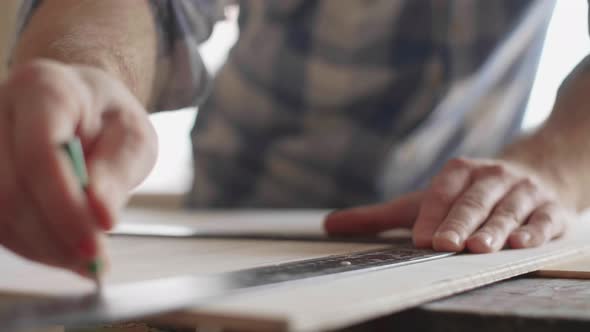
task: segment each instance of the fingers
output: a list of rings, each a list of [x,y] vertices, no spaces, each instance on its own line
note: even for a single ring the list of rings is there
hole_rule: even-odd
[[[101,252],[97,237],[98,225],[107,230],[113,225],[114,211],[122,206],[128,192],[148,174],[156,159],[156,136],[143,107],[123,84],[99,70],[87,67],[69,66],[49,61],[38,61],[16,68],[0,89],[0,191],[0,206],[3,210],[3,218],[0,222],[0,243],[22,256],[55,266],[65,266],[77,272]],[[90,183],[86,190],[81,188],[70,161],[60,146],[76,136],[80,137],[84,147],[85,158],[89,167]]]
[[[78,182],[70,165],[69,159],[60,149],[61,144],[75,135],[78,123],[83,111],[87,107],[81,97],[88,93],[76,88],[81,86],[72,73],[58,65],[39,65],[25,68],[15,76],[11,86],[14,92],[10,98],[12,110],[13,124],[14,163],[19,175],[19,179],[25,186],[33,204],[40,209],[39,214],[59,236],[59,240],[82,259],[87,259],[96,255],[95,228],[96,221],[86,201],[85,195]],[[20,89],[26,84],[30,94],[17,93],[16,89]]]
[[[447,164],[440,174],[434,178],[431,185],[425,193],[423,198],[418,217],[415,223],[413,231],[413,240],[415,245],[420,248],[428,248],[432,247],[432,239],[440,224],[446,217],[455,201],[470,183],[471,170],[472,166],[469,161],[462,159],[454,159]]]
[[[482,168],[473,173],[473,182],[455,201],[446,217],[435,233],[433,239],[433,249],[441,251],[462,251],[465,245],[465,241],[488,217],[493,209],[501,198],[511,189],[514,179],[502,166],[496,165]]]
[[[46,264],[58,267],[72,268],[77,262],[77,258],[60,240],[56,233],[45,223],[43,218],[37,215],[31,207],[27,208],[21,205],[18,209],[19,212],[18,217],[10,222],[6,228],[7,233],[12,238],[9,240],[18,245],[14,245],[14,252],[24,257]]]
[[[397,227],[409,227],[414,216],[418,213],[413,231],[414,242],[417,247],[431,247],[439,251],[462,251],[467,247],[471,252],[482,253],[500,250],[508,243],[512,248],[522,248],[540,245],[562,234],[571,216],[561,207],[551,188],[544,185],[535,175],[523,171],[522,166],[502,161],[456,159],[449,162],[425,192],[408,195],[389,203],[350,209],[331,214],[326,219],[324,225],[329,234],[373,234]]]
[[[95,141],[88,157],[89,173],[90,177],[89,194],[90,202],[98,215],[99,222],[104,229],[109,229],[113,226],[115,218],[115,211],[119,210],[126,201],[129,191],[139,184],[149,173],[155,163],[157,155],[157,139],[155,131],[145,114],[140,104],[129,96],[121,96],[116,100],[126,100],[125,104],[113,104],[102,116],[102,125],[103,129]]]
[[[507,242],[515,249],[540,245],[564,233],[568,220],[566,212],[557,201],[551,189],[540,182],[538,178],[524,172],[519,166],[497,161],[483,160],[466,160],[458,159],[448,163],[441,173],[434,178],[432,184],[425,193],[414,229],[414,242],[417,247],[431,247],[439,251],[462,251],[467,247],[471,252],[482,253],[500,250]]]
[[[44,219],[36,213],[36,209],[28,195],[23,189],[16,174],[14,162],[12,131],[10,124],[12,119],[12,110],[1,95],[6,91],[0,87],[0,154],[2,161],[0,165],[0,209],[2,213],[2,219],[0,219],[0,243],[17,254],[29,259],[56,266],[66,267],[74,261],[73,256],[62,244],[54,232],[44,223]]]
[[[418,213],[419,206],[422,198],[422,191],[405,195],[391,202],[387,203],[348,209],[347,210],[337,211],[327,216],[324,222],[324,229],[330,234],[346,235],[355,234],[374,234],[395,228],[407,228],[411,227]]]
[[[11,141],[11,129],[9,125],[10,117],[9,109],[5,98],[0,98],[0,156],[2,156],[2,162],[0,162],[0,211],[2,211],[2,217],[0,220],[0,243],[12,251],[26,258],[33,259],[37,258],[34,248],[24,236],[26,232],[21,230],[15,230],[13,225],[18,219],[18,215],[15,207],[19,202],[17,193],[19,189],[15,176],[14,160],[12,156]],[[0,89],[0,94],[4,92],[4,89]]]
[[[536,209],[529,218],[527,223],[519,228],[510,235],[509,239],[509,243],[512,248],[526,248],[539,246],[553,239],[562,235],[565,231],[567,225],[573,217],[569,212],[558,205],[554,203],[547,203]]]
[[[517,183],[505,197],[496,206],[484,225],[471,236],[467,241],[467,247],[471,252],[482,253],[496,251],[502,248],[513,231],[526,221],[527,217],[547,198],[537,188],[537,186],[529,180],[525,180]]]

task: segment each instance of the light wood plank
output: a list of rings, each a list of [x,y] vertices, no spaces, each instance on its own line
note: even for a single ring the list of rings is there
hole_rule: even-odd
[[[590,254],[585,255],[561,262],[543,267],[534,274],[539,277],[556,278],[579,279],[590,279]]]
[[[218,273],[252,267],[383,247],[383,244],[301,242],[297,241],[269,241],[157,238],[116,236],[106,238],[105,242],[110,258],[110,272],[104,278],[105,285],[110,285],[183,275]],[[183,213],[164,211],[130,210],[121,218],[126,223],[154,223],[159,222],[164,225],[191,225],[214,230],[240,230],[306,234],[322,234],[321,221],[325,212],[304,211],[288,213],[251,211],[224,213],[215,212]],[[93,284],[83,280],[73,274],[26,261],[0,248],[0,266],[4,266],[0,284],[0,290],[48,295],[69,294],[78,294],[92,290]]]
[[[206,312],[247,315],[245,314],[282,317],[287,321],[291,330],[304,331],[326,330],[345,326],[388,314],[426,302],[518,275],[533,271],[546,264],[570,257],[583,254],[589,250],[585,240],[571,240],[551,244],[539,249],[510,251],[487,255],[464,255],[387,270],[362,274],[345,278],[329,278],[322,282],[316,281],[303,282],[279,289],[271,289],[226,300],[204,309],[195,309],[195,313],[202,315]],[[587,229],[585,235],[590,235]]]
[[[189,324],[204,324],[209,327],[220,326],[247,330],[254,325],[259,330],[315,331],[337,328],[385,315],[429,301],[538,269],[549,264],[589,253],[590,223],[577,222],[566,237],[540,248],[521,250],[506,250],[499,253],[484,255],[463,255],[386,270],[305,280],[246,292],[216,300],[209,305],[165,317],[168,323]],[[383,246],[364,244],[273,241],[219,240],[141,238],[117,238],[106,239],[112,259],[112,270],[105,280],[106,285],[188,274],[213,273],[367,249]],[[147,214],[143,211],[129,211],[123,218],[129,222],[157,222],[167,224],[190,224],[211,226],[212,221],[218,227],[254,228],[263,225],[281,230],[320,232],[324,211],[275,212],[255,211],[241,213]],[[0,258],[3,274],[0,280],[0,289],[39,294],[60,294],[87,291],[93,286],[70,274],[26,262],[6,252],[1,252]]]
[[[444,314],[470,314],[491,317],[512,317],[516,320],[539,319],[558,321],[586,321],[586,324],[590,324],[590,287],[590,283],[584,280],[545,279],[524,277],[501,282],[472,291],[421,306],[421,310],[426,310],[432,313],[440,313],[442,318]],[[551,330],[560,330],[567,331],[555,324]],[[488,331],[493,331],[488,326]],[[504,328],[499,330],[508,331]]]

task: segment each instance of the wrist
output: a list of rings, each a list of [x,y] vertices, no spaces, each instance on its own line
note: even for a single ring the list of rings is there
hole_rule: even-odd
[[[545,151],[544,138],[539,134],[524,138],[508,146],[498,157],[499,159],[507,162],[521,169],[536,178],[545,186],[555,194],[557,199],[565,206],[572,209],[577,209],[581,206],[576,188],[567,166],[563,163],[558,161]]]
[[[50,49],[37,52],[30,52],[16,53],[11,66],[10,70],[13,70],[19,66],[25,64],[38,60],[46,59],[54,61],[74,67],[84,67],[97,69],[107,74],[111,77],[123,83],[143,103],[147,98],[149,91],[141,91],[147,89],[139,85],[140,81],[132,65],[128,63],[130,61],[124,56],[119,56],[115,52],[104,50],[94,50],[88,51],[82,50],[65,52],[57,49]]]

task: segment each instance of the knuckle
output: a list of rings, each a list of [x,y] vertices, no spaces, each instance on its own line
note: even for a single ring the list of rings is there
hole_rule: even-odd
[[[447,170],[466,169],[473,167],[472,166],[472,162],[469,160],[465,158],[457,157],[458,158],[453,158],[448,161],[445,166],[446,171]]]
[[[554,219],[555,221],[555,214],[553,210],[554,209],[545,208],[537,210],[534,214],[533,217],[536,223],[551,223]]]
[[[506,203],[505,205],[502,205],[497,208],[494,212],[493,217],[504,221],[505,222],[509,221],[514,223],[515,224],[519,224],[521,221],[521,217],[517,211],[518,211],[517,207],[514,205],[510,203]]]
[[[51,111],[54,112],[62,112],[65,110],[69,110],[73,109],[76,105],[75,100],[72,96],[62,84],[49,84],[45,82],[38,82],[35,87],[36,87],[36,93],[39,97],[43,98],[44,102],[49,104],[52,106]]]
[[[53,69],[54,63],[50,61],[46,60],[35,60],[19,66],[13,72],[11,81],[17,83],[28,83],[38,81],[40,80],[50,73]]]
[[[134,130],[140,126],[140,117],[138,116],[138,112],[135,112],[135,109],[126,104],[121,104],[116,108],[105,112],[104,115],[108,120],[113,122],[128,130]]]
[[[519,181],[518,186],[528,192],[532,192],[537,190],[538,189],[538,185],[536,181],[529,177],[525,177]]]
[[[475,210],[480,211],[485,209],[486,207],[482,200],[482,196],[481,193],[466,193],[461,197],[457,203],[459,205],[464,208],[471,210]]]
[[[74,101],[73,95],[66,85],[67,77],[69,77],[67,67],[56,62],[47,60],[36,60],[18,67],[13,74],[9,81],[13,89],[17,91],[28,91],[29,95],[33,95],[37,98],[42,98],[45,102],[49,102],[58,107],[71,106]]]
[[[121,109],[109,111],[104,113],[103,116],[107,123],[109,123],[114,126],[118,127],[119,134],[123,135],[123,142],[142,142],[148,139],[148,133],[141,124],[142,122],[139,116],[133,112],[123,108]]]
[[[446,189],[446,187],[436,183],[431,186],[431,189],[429,190],[428,197],[430,202],[436,204],[445,205],[450,205],[454,202],[454,198]]]
[[[466,222],[463,220],[456,218],[450,218],[446,220],[445,221],[440,230],[440,232],[449,231],[453,231],[463,236],[467,235],[469,232],[469,228]]]
[[[132,110],[120,108],[122,109],[102,113],[108,126],[112,126],[112,130],[116,133],[117,141],[120,142],[117,153],[121,156],[122,160],[132,160],[143,165],[150,165],[149,169],[155,164],[158,152],[158,148],[157,135],[147,116],[143,113],[135,112]],[[118,171],[120,176],[134,183],[139,180],[136,168],[128,167],[124,167]]]
[[[539,183],[534,180],[529,178],[525,178],[519,182],[517,186],[518,190],[521,190],[524,195],[525,195],[527,199],[532,200],[538,202],[550,199],[551,195],[547,191],[543,190],[539,185]]]
[[[500,178],[509,177],[512,175],[510,171],[505,165],[499,164],[494,164],[492,165],[484,166],[478,169],[475,173],[475,177],[478,178],[486,178],[491,177]]]
[[[143,147],[150,145],[157,145],[156,142],[152,142],[153,138],[149,130],[148,130],[143,126],[139,126],[135,124],[131,126],[133,127],[128,127],[128,130],[126,132],[126,139],[129,143],[129,147],[133,147],[142,151],[143,153]]]
[[[515,187],[515,190],[518,190],[530,198],[531,197],[535,199],[538,199],[543,196],[539,186],[537,182],[534,180],[530,178],[526,177],[518,182]]]
[[[37,60],[21,65],[16,68],[11,77],[10,82],[17,85],[24,84],[28,86],[35,86],[41,82],[46,83],[50,83],[52,77],[59,73],[59,66],[54,62],[46,60]]]
[[[536,224],[536,229],[537,227],[539,233],[545,238],[550,238],[552,233],[553,233],[553,223],[551,220],[547,219],[542,219],[544,220],[539,220]]]
[[[507,234],[511,231],[515,229],[521,224],[520,221],[514,218],[500,217],[494,217],[493,222],[488,223],[488,224],[484,227],[496,230],[499,233],[503,234]]]
[[[544,212],[540,212],[534,215],[534,227],[538,229],[539,232],[543,234],[543,236],[548,237],[552,234],[554,229],[557,225],[556,224],[556,219],[551,214]]]

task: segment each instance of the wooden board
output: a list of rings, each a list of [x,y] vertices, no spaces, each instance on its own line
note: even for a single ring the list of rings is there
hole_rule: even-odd
[[[526,276],[499,282],[471,291],[378,319],[373,320],[344,330],[348,332],[368,332],[402,331],[439,332],[443,331],[464,332],[500,332],[515,331],[522,332],[575,331],[584,332],[590,330],[590,280],[533,278]]]
[[[527,318],[540,318],[550,320],[572,320],[585,321],[590,326],[590,281],[582,280],[546,279],[523,277],[501,282],[469,292],[424,305],[420,309],[442,313],[450,313],[473,314],[484,316],[505,316]]]
[[[590,254],[579,257],[576,257],[572,259],[557,263],[542,267],[539,271],[535,272],[535,275],[540,277],[557,278],[580,279],[590,279]]]
[[[110,271],[105,278],[105,285],[109,285],[183,275],[218,273],[252,267],[383,247],[382,244],[305,242],[297,241],[266,241],[162,238],[116,236],[105,239],[110,259]],[[238,229],[268,231],[273,229],[278,232],[290,231],[300,234],[321,234],[320,222],[325,212],[294,212],[282,217],[280,213],[271,212],[267,213],[252,212],[236,213],[206,213],[188,214],[161,212],[155,212],[147,214],[145,210],[132,210],[122,218],[128,223],[153,223],[158,221],[167,226],[193,224],[203,228],[221,230],[232,226]],[[82,280],[70,273],[25,261],[0,248],[0,266],[4,267],[0,280],[0,290],[51,295],[58,294],[77,294],[89,291],[93,288],[93,283]]]
[[[242,330],[273,331],[281,330],[312,331],[338,328],[391,313],[429,301],[517,275],[533,271],[545,265],[590,252],[587,239],[590,235],[590,224],[577,223],[567,237],[541,248],[522,250],[509,250],[487,255],[463,255],[393,269],[341,276],[306,280],[245,292],[218,300],[205,307],[197,308],[159,318],[163,322],[190,325],[221,326]],[[216,240],[115,237],[106,239],[112,259],[112,270],[105,280],[106,286],[121,283],[188,274],[213,273],[380,247],[374,244],[331,243],[279,241]],[[234,224],[236,228],[254,228],[261,224],[281,230],[320,232],[324,211],[275,212],[253,211],[242,213],[212,213],[161,215],[147,215],[142,211],[130,211],[126,214],[128,222],[151,222],[210,225],[214,220],[219,228],[224,223]],[[26,262],[6,252],[0,252],[0,264],[3,268],[0,290],[41,294],[69,294],[87,291],[93,286],[68,273]]]

